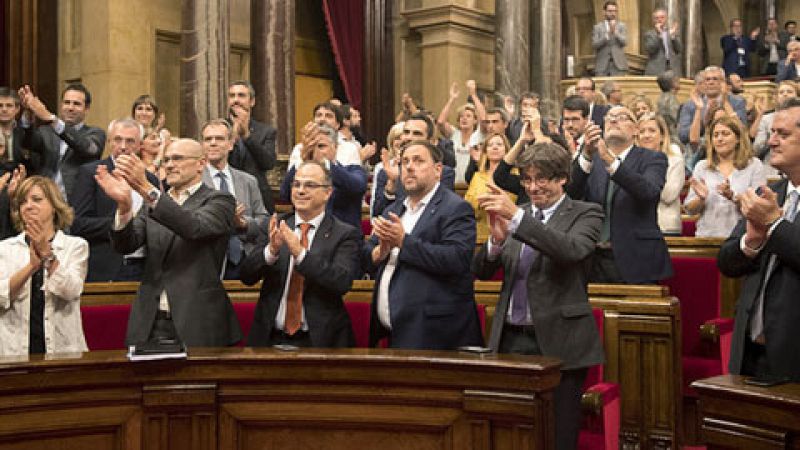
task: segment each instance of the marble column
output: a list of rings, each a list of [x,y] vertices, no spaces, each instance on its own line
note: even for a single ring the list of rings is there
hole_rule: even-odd
[[[547,111],[543,109],[548,105],[561,105],[559,84],[563,74],[564,53],[561,44],[562,26],[562,17],[561,0],[534,0],[531,9],[531,36],[548,36],[548,39],[534,39],[531,50],[530,65],[532,89],[540,94],[543,115],[560,115],[560,111]]]
[[[530,55],[530,21],[531,17],[530,8],[530,0],[495,0],[495,27],[496,33],[495,56],[495,89],[498,94],[511,95],[518,99],[521,93],[529,90],[530,86],[531,65],[524,63]],[[546,41],[553,42],[552,38]]]
[[[251,42],[251,53],[250,78],[256,92],[256,103],[252,114],[255,119],[273,126],[277,129],[276,146],[276,153],[288,155],[295,141],[294,135],[295,103],[294,65],[295,7],[295,0],[251,0],[250,32]]]
[[[684,76],[689,78],[693,77],[696,72],[703,68],[703,40],[702,27],[703,27],[702,16],[703,0],[687,0],[686,5],[686,14],[687,18],[685,26],[686,33],[685,38],[685,69]]]
[[[180,72],[181,82],[181,120],[180,133],[182,137],[198,138],[201,125],[207,120],[226,116],[226,100],[230,41],[229,26],[230,11],[229,0],[183,0],[181,6],[181,68]]]

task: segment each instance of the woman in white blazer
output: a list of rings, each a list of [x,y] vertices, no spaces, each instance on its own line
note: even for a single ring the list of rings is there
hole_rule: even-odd
[[[87,270],[88,244],[84,239],[67,235],[62,232],[72,222],[73,212],[64,200],[56,184],[49,178],[34,176],[24,180],[17,189],[11,204],[13,222],[21,234],[0,241],[0,356],[48,353],[82,352],[88,350],[83,333],[79,302]]]

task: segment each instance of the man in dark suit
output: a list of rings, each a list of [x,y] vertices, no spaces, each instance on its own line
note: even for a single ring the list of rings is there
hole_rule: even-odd
[[[5,165],[9,167],[20,164],[25,166],[27,173],[33,173],[33,167],[29,152],[23,149],[22,144],[24,137],[24,130],[17,126],[16,120],[21,108],[19,95],[15,91],[7,87],[0,87],[0,131],[5,135],[5,157],[0,159],[5,159]]]
[[[796,300],[800,289],[800,223],[797,218],[800,177],[800,100],[792,99],[784,103],[775,114],[769,143],[771,151],[771,164],[786,175],[784,179],[759,192],[750,189],[740,196],[740,206],[743,218],[722,246],[718,258],[718,264],[722,273],[730,277],[745,277],[740,296],[737,303],[729,369],[734,374],[789,379],[794,382],[800,382],[800,348],[797,344],[796,327],[800,320],[800,303]]]
[[[730,21],[730,34],[720,37],[720,43],[723,53],[723,58],[722,67],[726,74],[738,73],[743,78],[749,77],[750,53],[756,50],[756,43],[760,33],[760,28],[752,30],[750,36],[744,36],[742,22],[739,18],[735,18]]]
[[[110,173],[115,169],[115,160],[121,156],[139,153],[143,132],[141,125],[132,119],[121,119],[112,122],[109,133],[110,156],[102,160],[88,163],[80,167],[73,192],[68,201],[76,213],[71,228],[71,234],[82,237],[88,241],[90,249],[86,281],[140,281],[146,255],[143,247],[125,256],[112,250],[110,234],[118,204],[109,197],[97,183],[95,177],[99,165],[105,166]],[[132,192],[132,204],[135,212],[143,205],[143,198],[136,192]],[[157,186],[159,182],[156,176],[148,172],[147,176],[150,183]]]
[[[709,110],[715,108],[723,108],[727,111],[733,110],[743,125],[747,125],[746,101],[741,97],[727,92],[727,88],[725,71],[717,66],[708,66],[695,77],[698,93],[702,93],[702,107],[698,108],[694,100],[690,99],[681,106],[678,123],[678,135],[681,142],[687,145],[696,143],[690,142],[690,132],[693,121],[700,121],[700,135],[705,135],[705,118]]]
[[[602,209],[596,204],[570,200],[563,190],[570,174],[572,158],[564,148],[554,143],[540,143],[529,146],[517,160],[525,188],[532,203],[517,207],[500,188],[490,185],[490,191],[478,200],[490,217],[490,238],[473,258],[473,271],[480,279],[490,279],[499,268],[503,267],[505,275],[488,345],[494,352],[552,356],[563,360],[561,382],[554,392],[557,449],[575,449],[581,419],[580,404],[582,389],[589,367],[603,362],[603,348],[588,300],[586,263],[593,253],[603,219]]]
[[[325,212],[326,205],[332,194],[332,176],[325,166],[315,161],[304,161],[298,168],[292,184],[292,201],[294,213],[283,217],[279,222],[274,215],[269,224],[268,243],[259,245],[254,251],[249,253],[241,268],[243,281],[249,285],[263,279],[262,287],[247,345],[256,346],[287,344],[305,347],[354,347],[354,337],[349,316],[344,306],[343,298],[360,272],[359,251],[362,239],[360,231]]]
[[[254,248],[260,229],[267,227],[268,215],[263,204],[257,181],[252,175],[234,168],[227,162],[234,143],[234,136],[231,126],[223,119],[214,119],[203,125],[201,132],[202,142],[208,163],[203,172],[203,181],[208,187],[230,193],[236,199],[235,232],[229,240],[223,279],[239,279],[239,267],[246,253]]]
[[[367,188],[367,174],[361,166],[352,164],[344,165],[337,160],[338,144],[338,132],[326,125],[320,125],[310,122],[304,129],[302,157],[303,161],[318,161],[327,167],[331,174],[333,186],[333,192],[330,200],[327,204],[327,210],[335,217],[361,230],[361,207],[364,194]],[[292,167],[288,171],[281,185],[280,194],[281,199],[285,201],[290,200],[292,185],[296,171],[296,167]]]
[[[671,69],[677,76],[682,76],[682,66],[681,62],[683,47],[680,38],[680,28],[677,21],[668,26],[668,12],[664,7],[659,7],[654,10],[652,16],[654,28],[644,33],[644,48],[648,55],[648,59],[644,74],[651,76],[657,76]]]
[[[604,118],[609,109],[607,105],[603,105],[595,104],[596,88],[594,80],[585,77],[579,79],[576,84],[576,94],[581,95],[589,105],[589,113],[588,115],[591,121],[602,128],[604,123]]]
[[[442,154],[429,140],[417,140],[404,145],[401,155],[401,179],[406,195],[403,201],[395,201],[380,218],[375,219],[372,238],[366,244],[362,260],[367,271],[374,274],[375,284],[371,315],[370,344],[374,346],[382,337],[388,337],[389,345],[394,348],[429,349],[452,349],[466,345],[481,345],[483,341],[474,298],[473,281],[469,268],[475,245],[476,227],[472,207],[452,191],[441,186],[439,182],[442,171]]]
[[[181,339],[187,346],[224,346],[236,344],[242,337],[238,321],[220,278],[229,237],[233,229],[235,201],[232,195],[206,187],[201,178],[206,162],[202,147],[197,141],[179,138],[166,149],[164,161],[169,192],[163,193],[147,181],[144,164],[134,155],[119,156],[112,174],[103,165],[97,167],[97,181],[106,194],[118,203],[112,235],[112,246],[120,253],[130,253],[145,245],[148,255],[141,284],[130,314],[125,343],[132,345]],[[145,204],[136,216],[132,215],[131,192],[132,188],[144,198]]]
[[[23,147],[29,149],[37,160],[35,174],[53,178],[68,201],[80,166],[99,159],[103,152],[106,136],[102,129],[89,126],[84,123],[86,115],[91,105],[91,95],[87,88],[81,84],[71,84],[65,88],[61,95],[60,118],[51,112],[33,93],[28,85],[20,89],[20,98],[25,111],[20,122],[24,130]],[[43,124],[37,128],[31,127],[34,117]]]
[[[566,189],[570,197],[600,204],[603,208],[605,216],[590,275],[590,282],[609,283],[629,283],[633,284],[652,283],[672,275],[671,262],[666,244],[657,222],[657,209],[666,174],[667,158],[663,153],[651,151],[634,145],[634,139],[638,130],[634,115],[625,107],[613,107],[606,116],[605,136],[601,137],[598,125],[589,125],[580,155],[574,161],[570,183]]]
[[[251,112],[255,102],[255,91],[250,81],[240,80],[230,84],[228,88],[228,99],[229,117],[236,139],[233,149],[229,157],[230,165],[251,175],[256,178],[264,205],[269,213],[274,212],[274,204],[271,188],[267,180],[265,172],[272,169],[276,162],[275,142],[276,138],[276,130],[272,127],[257,121],[251,118]]]
[[[792,41],[787,44],[787,50],[788,52],[786,58],[778,62],[778,65],[776,79],[776,83],[787,80],[793,81],[800,79],[800,41]]]

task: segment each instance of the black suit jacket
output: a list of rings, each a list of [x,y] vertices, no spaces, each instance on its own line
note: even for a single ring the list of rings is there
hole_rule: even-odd
[[[106,195],[96,182],[95,177],[98,166],[103,165],[110,172],[114,170],[113,158],[109,157],[102,160],[89,163],[80,167],[69,202],[74,210],[75,216],[70,229],[71,234],[82,237],[89,243],[90,249],[86,281],[113,281],[123,263],[123,255],[114,251],[111,245],[111,232],[117,208],[116,202]],[[159,186],[158,178],[147,171],[147,177],[152,186]]]
[[[127,254],[146,244],[148,255],[139,289],[131,310],[125,344],[134,345],[146,342],[156,317],[161,292],[166,290],[174,324],[180,338],[189,346],[229,346],[241,340],[242,336],[238,320],[220,278],[229,238],[234,229],[235,199],[229,194],[202,186],[180,206],[166,193],[162,194],[154,209],[144,205],[136,217],[121,230],[112,232],[112,245],[118,253]]]
[[[611,177],[598,153],[594,155],[591,173],[585,173],[579,164],[580,154],[573,163],[572,176],[567,191],[570,197],[600,204],[605,209],[607,187],[609,179],[613,179],[617,186],[612,198],[611,225],[611,242],[616,265],[625,282],[634,284],[651,282],[667,278],[672,275],[672,268],[667,246],[657,222],[657,209],[666,175],[667,159],[663,153],[657,152],[634,146]]]
[[[402,183],[396,182],[395,187],[396,190],[394,199],[387,198],[385,194],[385,187],[388,181],[388,176],[383,169],[374,177],[373,182],[375,185],[375,197],[372,201],[371,216],[376,217],[382,215],[385,210],[391,205],[396,202],[402,203],[405,196],[405,192]],[[440,182],[441,185],[455,192],[455,170],[449,166],[443,164]]]
[[[390,320],[392,325],[390,345],[396,348],[429,349],[453,349],[465,345],[481,345],[483,341],[474,298],[473,278],[469,267],[474,252],[476,233],[474,213],[471,206],[451,190],[440,185],[410,234],[406,233],[389,289]],[[374,274],[376,288],[373,296],[369,344],[373,346],[388,333],[377,318],[378,286],[386,265],[386,260],[377,265],[372,263],[371,252],[378,243],[377,237],[372,237],[365,246],[362,259],[365,269]],[[385,210],[384,217],[390,212],[403,216],[403,202],[395,202]]]
[[[233,167],[254,176],[258,182],[259,188],[265,207],[269,213],[274,213],[274,203],[270,186],[267,181],[265,172],[272,169],[276,162],[276,152],[275,148],[276,134],[275,128],[251,119],[249,126],[250,136],[246,139],[237,139],[233,149],[229,156],[229,163]]]
[[[362,239],[360,231],[326,213],[314,237],[312,243],[303,260],[296,268],[305,278],[303,296],[303,306],[313,347],[353,347],[355,343],[351,323],[342,298],[350,289],[353,281],[360,273],[359,250]],[[290,254],[285,246],[281,248],[278,260],[272,265],[266,265],[264,253],[267,242],[263,242],[249,253],[240,267],[242,281],[250,286],[263,278],[263,283],[248,340],[249,346],[265,346],[270,344],[270,337],[291,268],[289,264]],[[283,217],[290,229],[295,227],[295,217],[293,213]]]
[[[23,146],[39,157],[37,174],[54,178],[60,169],[68,200],[72,192],[79,168],[83,164],[99,159],[103,152],[106,139],[106,134],[102,129],[85,125],[79,129],[70,125],[66,125],[63,132],[59,135],[54,130],[51,125],[43,125],[34,129],[33,127],[25,128]],[[62,139],[68,146],[63,158],[60,158],[60,143]]]
[[[538,343],[543,355],[557,357],[564,362],[563,370],[587,367],[603,363],[603,349],[587,294],[587,261],[593,253],[603,219],[602,210],[598,205],[575,201],[566,196],[545,225],[532,216],[529,203],[522,206],[525,212],[522,221],[514,234],[507,239],[500,256],[493,260],[488,260],[488,244],[483,245],[473,259],[473,271],[480,279],[490,279],[499,267],[503,266],[505,276],[495,314],[488,346],[494,351],[498,351],[509,307],[522,245],[527,244],[539,251],[527,276],[528,301]]]
[[[741,374],[746,342],[749,338],[750,320],[754,312],[755,302],[763,283],[770,256],[776,255],[777,263],[766,287],[764,305],[764,329],[767,362],[772,375],[791,378],[793,382],[800,382],[800,347],[797,342],[796,328],[800,320],[800,304],[798,297],[800,286],[800,219],[793,222],[783,221],[777,225],[757,257],[750,259],[741,251],[740,240],[746,230],[746,220],[742,219],[722,246],[718,258],[718,265],[721,272],[728,277],[745,277],[736,307],[735,321],[729,368],[732,374]],[[770,186],[778,195],[778,202],[782,205],[786,198],[787,180],[782,180]]]

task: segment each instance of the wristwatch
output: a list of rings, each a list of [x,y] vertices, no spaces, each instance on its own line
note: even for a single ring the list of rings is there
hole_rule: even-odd
[[[41,259],[43,266],[47,267],[51,266],[49,265],[56,260],[54,253],[51,253],[50,255],[42,257]]]
[[[154,203],[160,198],[160,194],[161,194],[160,190],[154,187],[149,190],[147,194],[147,198],[149,203]]]

